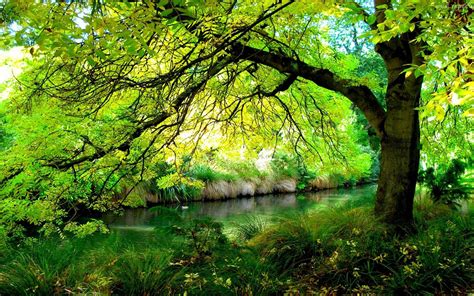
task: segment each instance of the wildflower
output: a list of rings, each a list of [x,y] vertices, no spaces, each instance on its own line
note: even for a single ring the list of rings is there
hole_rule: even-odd
[[[420,263],[416,262],[412,262],[411,265],[415,270],[419,270],[423,265],[420,261]],[[418,260],[421,258],[417,257],[417,261]]]
[[[356,247],[357,246],[357,242],[356,242],[352,240],[348,241],[346,241],[346,244],[349,246]]]
[[[400,247],[400,252],[404,255],[408,255],[409,252],[407,248],[405,247]]]
[[[383,253],[374,258],[374,262],[375,261],[378,263],[382,263],[383,261],[388,255],[387,253]]]
[[[190,274],[185,274],[185,278],[187,278],[183,281],[187,284],[192,284],[195,280],[199,279],[199,274],[197,273],[188,273]]]
[[[389,276],[385,275],[381,275],[381,277],[384,282],[388,282],[391,278]]]
[[[409,276],[414,275],[415,273],[415,271],[409,266],[405,265],[403,268],[404,273],[408,275]]]
[[[333,264],[331,265],[335,266],[339,255],[338,251],[334,251],[334,252],[329,259],[329,261]]]
[[[442,269],[446,269],[450,267],[449,266],[445,264],[440,262],[439,265]]]

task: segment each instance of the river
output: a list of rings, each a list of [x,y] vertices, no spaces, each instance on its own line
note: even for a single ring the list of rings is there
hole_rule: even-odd
[[[347,189],[346,188],[303,193],[283,194],[259,196],[247,198],[241,198],[218,201],[196,202],[192,202],[185,205],[170,205],[158,207],[129,209],[125,210],[122,215],[107,214],[103,219],[113,231],[152,231],[156,225],[162,224],[165,220],[169,219],[169,213],[173,212],[182,219],[189,219],[209,217],[224,224],[224,229],[230,228],[237,223],[251,217],[258,217],[261,219],[269,220],[277,218],[281,216],[316,211],[322,208],[343,203],[350,199],[352,200],[375,194],[376,185],[368,185]]]

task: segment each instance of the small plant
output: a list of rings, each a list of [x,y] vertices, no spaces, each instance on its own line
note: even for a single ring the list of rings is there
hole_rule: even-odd
[[[204,218],[202,219],[195,219],[187,223],[183,223],[180,225],[175,225],[171,227],[174,229],[175,234],[182,236],[186,239],[186,243],[188,248],[194,257],[199,260],[211,255],[212,255],[213,251],[226,243],[227,239],[222,230],[223,224],[216,222],[209,218]]]
[[[317,175],[314,171],[308,170],[308,169],[304,164],[300,164],[298,167],[298,179],[299,181],[297,185],[297,189],[299,190],[303,190],[307,187],[309,182],[313,180],[317,177]]]

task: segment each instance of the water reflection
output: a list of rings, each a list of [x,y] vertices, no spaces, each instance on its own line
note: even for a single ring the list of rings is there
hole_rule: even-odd
[[[176,209],[176,213],[184,219],[189,219],[203,217],[211,217],[219,221],[229,221],[236,220],[243,215],[253,214],[260,215],[275,215],[296,212],[303,212],[314,209],[321,206],[334,204],[339,202],[343,202],[349,198],[356,199],[360,197],[374,194],[376,186],[372,185],[350,189],[345,189],[327,190],[318,192],[291,194],[268,195],[256,197],[207,202],[195,202],[187,204],[185,207],[173,205],[166,206],[171,209]],[[151,230],[156,223],[161,219],[170,219],[161,211],[139,208],[141,209],[126,209],[122,216],[112,215],[106,215],[103,220],[112,227],[118,229],[141,230]]]
[[[235,199],[224,201],[217,201],[202,203],[194,203],[190,205],[187,211],[183,211],[183,216],[195,218],[198,217],[207,216],[212,217],[217,219],[221,218],[225,218],[232,215],[238,215],[251,213],[255,212],[262,213],[274,212],[276,209],[287,208],[297,208],[298,200],[295,194],[283,194],[281,195],[269,195],[258,197]]]

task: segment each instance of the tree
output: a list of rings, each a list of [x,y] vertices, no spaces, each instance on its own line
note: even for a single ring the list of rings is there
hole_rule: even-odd
[[[14,36],[17,42],[31,44],[30,52],[40,66],[33,69],[24,85],[30,87],[29,103],[46,98],[63,105],[58,112],[83,116],[80,125],[92,126],[95,118],[110,126],[111,138],[99,132],[93,139],[88,136],[87,129],[74,129],[75,140],[65,144],[64,150],[36,159],[41,169],[66,171],[75,183],[85,171],[107,169],[111,172],[97,177],[103,182],[100,188],[89,188],[89,194],[100,196],[129,173],[143,171],[146,157],[171,145],[184,131],[195,130],[195,140],[212,124],[223,122],[235,122],[239,114],[251,114],[254,122],[265,122],[265,116],[277,117],[284,113],[283,120],[292,126],[297,146],[303,143],[311,147],[313,141],[307,136],[311,131],[323,137],[332,127],[317,99],[322,94],[337,99],[341,94],[359,108],[381,141],[381,166],[374,212],[386,222],[400,229],[408,229],[413,220],[412,209],[420,155],[420,134],[419,111],[423,78],[432,79],[433,73],[440,70],[446,73],[439,80],[444,89],[435,96],[432,109],[451,103],[453,96],[472,97],[472,84],[469,80],[472,51],[465,43],[473,38],[470,32],[472,7],[462,1],[399,1],[377,0],[371,5],[367,3],[327,1],[264,1],[258,4],[252,1],[231,1],[219,2],[192,0],[107,3],[100,1],[85,3],[34,4],[20,1],[5,4],[3,10],[6,36]],[[386,90],[381,101],[365,77],[356,77],[334,62],[328,62],[329,51],[323,40],[321,27],[333,17],[346,18],[354,22],[364,22],[372,29],[365,34],[375,45],[375,50],[384,61],[388,76]],[[310,108],[313,114],[321,113],[321,119],[314,122],[306,114],[306,127],[294,116],[299,108]],[[1,182],[7,184],[15,181],[25,168],[11,165]],[[243,128],[250,123],[242,119],[237,125]]]

